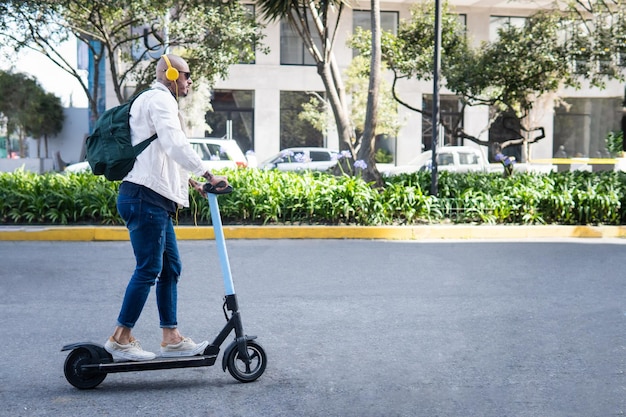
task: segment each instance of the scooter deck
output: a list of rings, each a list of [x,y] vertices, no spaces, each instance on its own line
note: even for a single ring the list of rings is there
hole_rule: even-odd
[[[195,367],[212,366],[215,362],[218,355],[204,355],[200,356],[167,358],[160,357],[147,361],[136,361],[116,362],[98,363],[82,365],[82,371],[92,371],[110,373],[167,369]]]

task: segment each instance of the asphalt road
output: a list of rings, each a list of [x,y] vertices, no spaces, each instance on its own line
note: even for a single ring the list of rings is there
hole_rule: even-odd
[[[103,343],[112,331],[133,261],[129,242],[0,242],[0,318],[2,338],[0,368],[0,415],[5,416],[306,416],[376,417],[381,416],[585,416],[622,416],[626,414],[626,289],[624,268],[624,240],[578,240],[505,242],[479,241],[402,242],[355,240],[235,240],[227,242],[246,333],[257,335],[269,358],[266,373],[255,383],[241,384],[217,367],[110,374],[95,390],[79,391],[68,384],[63,375],[64,344],[82,341]],[[180,331],[197,340],[214,338],[225,321],[221,309],[223,289],[214,241],[183,241],[179,243],[185,264],[179,292]],[[134,333],[148,350],[158,350],[160,335],[153,292]]]

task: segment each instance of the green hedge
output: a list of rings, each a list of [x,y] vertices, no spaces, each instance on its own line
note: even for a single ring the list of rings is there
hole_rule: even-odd
[[[311,172],[295,173],[255,170],[224,171],[234,188],[234,193],[219,197],[224,224],[334,224],[393,225],[448,222],[457,223],[522,224],[598,224],[617,225],[626,222],[626,172],[572,172],[541,174],[520,173],[508,178],[495,174],[455,174],[441,172],[439,178],[439,196],[429,196],[430,173],[419,173],[388,178],[384,190],[374,190],[359,178]],[[14,173],[0,173],[0,224],[122,224],[115,207],[118,184],[90,174],[48,174],[40,175],[19,171]],[[210,220],[208,202],[193,191],[191,195],[191,207],[179,211],[177,218],[178,224],[207,224]]]

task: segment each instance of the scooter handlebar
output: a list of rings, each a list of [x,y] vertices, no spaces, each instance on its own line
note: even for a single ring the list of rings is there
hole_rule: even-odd
[[[203,188],[204,192],[214,194],[227,194],[232,193],[233,189],[231,185],[226,186],[227,183],[225,181],[221,181],[214,185],[208,182],[206,182],[203,186]],[[222,187],[227,186],[224,188]]]

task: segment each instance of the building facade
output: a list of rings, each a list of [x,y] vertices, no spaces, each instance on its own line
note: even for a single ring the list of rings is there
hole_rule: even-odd
[[[217,82],[212,99],[213,112],[207,115],[207,121],[212,129],[211,136],[231,136],[238,141],[243,150],[253,150],[260,161],[285,148],[297,145],[339,147],[337,135],[332,128],[322,134],[314,129],[296,125],[304,123],[298,117],[302,103],[307,101],[311,92],[323,92],[324,88],[313,61],[299,39],[287,24],[278,21],[267,25],[265,43],[271,48],[268,54],[257,53],[255,63],[235,65],[231,68],[228,79]],[[547,97],[535,105],[530,124],[545,128],[546,138],[529,146],[527,160],[552,158],[562,145],[568,156],[597,157],[606,155],[604,141],[609,131],[620,129],[623,94],[623,86],[614,80],[603,89],[585,87],[578,90],[564,89],[556,94],[565,100],[565,105],[554,106],[554,97]],[[508,22],[516,24],[542,7],[549,7],[550,1],[451,0],[451,9],[465,22],[468,35],[475,44],[493,39],[498,27]],[[405,164],[430,146],[432,136],[430,122],[417,113],[400,106],[398,110],[402,126],[396,138],[383,137],[378,145],[390,153],[395,164]],[[441,118],[462,117],[462,124],[466,132],[483,140],[489,139],[489,107],[469,107],[460,115],[456,98],[443,88],[441,92]],[[334,51],[340,68],[346,70],[355,54],[346,44],[355,27],[369,25],[369,2],[356,1],[343,14]],[[403,98],[417,109],[432,103],[433,86],[431,82],[404,80],[398,85]],[[410,19],[410,8],[414,1],[398,1],[381,2],[381,18],[383,30],[396,30],[401,20]],[[462,144],[479,146],[467,140]],[[294,131],[300,136],[292,137]],[[488,156],[487,148],[482,151]]]

